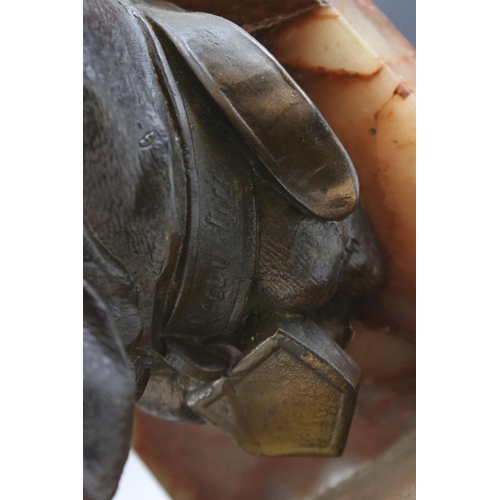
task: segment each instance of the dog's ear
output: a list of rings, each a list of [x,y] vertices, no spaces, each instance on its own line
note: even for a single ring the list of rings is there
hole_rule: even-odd
[[[203,13],[189,13],[166,7],[164,3],[152,1],[139,7],[157,32],[161,31],[161,40],[179,53],[212,98],[283,189],[304,208],[316,215],[329,220],[343,220],[355,209],[359,192],[357,174],[344,148],[315,106],[272,55],[241,28],[226,19]]]
[[[125,352],[119,340],[114,326],[104,305],[90,287],[84,283],[83,296],[83,431],[84,500],[108,500],[113,496],[129,452],[131,437],[135,396],[135,381]]]

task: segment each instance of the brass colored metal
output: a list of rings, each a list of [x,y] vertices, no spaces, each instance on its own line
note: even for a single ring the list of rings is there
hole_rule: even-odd
[[[339,456],[344,449],[355,406],[360,375],[360,370],[353,360],[314,323],[282,319],[278,324],[267,324],[264,329],[274,331],[269,337],[260,329],[256,342],[226,376],[194,391],[188,397],[188,404],[192,410],[224,431],[249,453],[270,456]]]

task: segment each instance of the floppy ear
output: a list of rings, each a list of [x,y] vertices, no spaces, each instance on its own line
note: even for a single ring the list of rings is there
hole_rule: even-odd
[[[242,29],[231,22],[219,17],[203,13],[190,13],[177,10],[171,10],[162,3],[149,2],[140,7],[149,21],[166,35],[217,104],[283,189],[309,211],[325,219],[341,220],[348,216],[356,206],[359,190],[356,172],[344,148],[315,106],[270,53]]]
[[[113,496],[129,452],[133,418],[133,407],[135,399],[135,381],[124,350],[119,340],[105,307],[91,288],[84,282],[84,294],[83,311],[84,315],[83,336],[83,459],[84,474],[83,493],[84,500],[108,500]]]

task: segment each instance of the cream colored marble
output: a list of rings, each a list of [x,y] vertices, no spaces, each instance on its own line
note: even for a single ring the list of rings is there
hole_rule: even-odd
[[[292,24],[286,29],[281,32],[273,47],[274,52],[282,63],[321,72],[339,72],[347,74],[372,75],[381,69],[383,63],[365,41],[350,27],[345,19],[333,8],[316,10],[311,15]]]
[[[335,9],[378,56],[398,77],[414,90],[416,85],[415,74],[416,53],[414,48],[375,5],[369,0],[330,0],[330,3]]]

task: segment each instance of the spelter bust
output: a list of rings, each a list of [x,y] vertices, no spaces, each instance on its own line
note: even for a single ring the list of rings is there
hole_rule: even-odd
[[[358,180],[348,155],[317,109],[276,60],[245,31],[228,21],[212,15],[186,12],[163,1],[85,0],[84,7],[84,496],[92,500],[112,497],[128,452],[135,403],[163,418],[192,422],[213,422],[251,453],[269,455],[339,455],[343,450],[355,404],[360,371],[342,349],[352,336],[349,320],[353,306],[382,282],[381,258],[368,221],[358,203]]]

